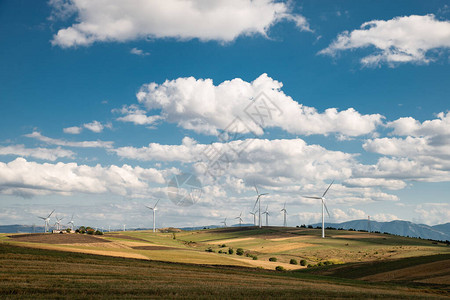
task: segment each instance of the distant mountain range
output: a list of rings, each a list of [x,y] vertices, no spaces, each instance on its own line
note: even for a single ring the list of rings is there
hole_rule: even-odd
[[[383,233],[388,233],[403,236],[415,237],[418,238],[445,241],[450,240],[450,223],[431,226],[423,224],[417,224],[407,221],[396,220],[389,222],[384,222],[370,221],[370,229],[373,233],[375,231]],[[365,230],[369,231],[369,223],[367,219],[356,220],[339,223],[325,223],[325,227],[329,227],[346,229]],[[313,227],[321,226],[321,222],[317,224],[312,224]]]

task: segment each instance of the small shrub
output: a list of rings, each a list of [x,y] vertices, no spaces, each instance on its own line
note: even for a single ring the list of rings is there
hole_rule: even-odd
[[[285,271],[285,268],[282,266],[277,266],[275,269],[275,270],[280,271]]]
[[[218,253],[223,253],[222,250],[219,250]]]
[[[229,247],[228,252],[231,256],[234,252],[234,249],[230,248]]]
[[[255,254],[252,258],[254,260],[258,260],[258,258]]]
[[[310,268],[314,266],[312,264],[308,264],[307,267],[308,268]]]
[[[244,255],[244,250],[242,248],[238,248],[236,251],[236,254],[240,256]]]
[[[68,233],[70,233],[71,232],[71,228],[67,228],[66,231]]]
[[[210,247],[209,247],[204,251],[209,252],[216,252]]]
[[[226,247],[226,244],[222,244],[221,246],[222,248]]]
[[[307,261],[304,259],[303,258],[300,262],[301,267],[302,266],[306,266],[307,265]]]
[[[277,260],[277,258],[275,257],[271,257],[270,256],[269,261],[276,262]]]
[[[298,263],[296,259],[290,259],[290,264],[297,265]]]
[[[103,232],[98,230],[94,232],[94,235],[103,235]]]

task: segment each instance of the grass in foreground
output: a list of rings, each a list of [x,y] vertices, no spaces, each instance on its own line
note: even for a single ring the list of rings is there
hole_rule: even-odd
[[[376,284],[344,279],[329,278],[307,274],[303,277],[300,273],[280,272],[234,267],[206,266],[149,261],[74,253],[14,246],[2,243],[0,247],[0,298],[35,299],[69,298],[74,299],[88,298],[95,299],[128,298],[185,298],[196,299],[219,298],[223,299],[276,298],[383,298],[400,299],[439,298],[432,289],[406,287],[390,284]]]

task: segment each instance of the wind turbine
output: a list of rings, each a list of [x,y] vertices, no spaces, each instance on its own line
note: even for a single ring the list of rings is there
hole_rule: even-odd
[[[153,232],[156,232],[155,223],[155,221],[156,215],[155,215],[157,208],[156,208],[159,201],[159,198],[153,207],[145,206],[148,208],[153,211]]]
[[[73,213],[71,219],[67,224],[69,225],[72,230],[74,230],[74,223],[73,219],[74,215]]]
[[[256,212],[250,212],[251,215],[253,215],[254,222],[254,226],[256,226]]]
[[[126,224],[124,224],[123,227],[123,231],[126,231]]]
[[[264,214],[266,214],[266,226],[268,226],[268,218],[269,214],[268,210],[268,206],[267,204],[266,209],[263,213]]]
[[[330,216],[329,212],[325,203],[325,196],[328,191],[333,183],[334,183],[334,179],[323,194],[322,197],[312,196],[303,196],[304,198],[317,199],[321,200],[322,204],[322,238],[326,237],[325,236],[324,219],[324,209],[326,209],[328,215],[330,218]]]
[[[268,193],[259,194],[258,190],[256,186],[256,185],[254,186],[257,194],[257,199],[256,201],[253,209],[255,209],[257,203],[258,204],[259,204],[258,212],[259,216],[259,228],[263,227],[262,226],[261,217],[261,204],[260,197],[264,195],[268,195]]]
[[[44,220],[45,222],[45,232],[49,231],[48,230],[49,223],[51,215],[52,215],[55,210],[54,210],[46,217],[37,217]]]
[[[56,229],[59,231],[61,227],[61,220],[62,222],[63,218],[58,219],[57,215],[56,217],[56,221],[55,224],[56,226],[57,224]]]
[[[286,201],[282,210],[281,208],[281,212],[285,213],[284,214],[284,222],[283,226],[286,227],[287,227],[287,223],[286,218],[287,213],[286,206]]]
[[[226,227],[227,227],[226,220],[228,218],[225,217],[224,221],[220,222],[225,225],[223,226]]]
[[[240,214],[240,215],[234,219],[239,219],[239,226],[241,226],[243,219],[241,218],[242,214],[242,210]]]

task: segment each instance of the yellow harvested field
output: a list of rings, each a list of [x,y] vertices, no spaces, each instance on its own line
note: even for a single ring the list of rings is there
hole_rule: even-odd
[[[208,242],[208,244],[221,245],[219,244],[231,243],[245,241],[253,240],[256,238],[250,237],[246,238],[239,238],[227,239],[215,241]]]
[[[253,247],[249,248],[249,250],[257,251],[263,253],[273,253],[287,251],[306,247],[313,246],[315,246],[314,245],[306,243],[285,243],[287,244],[275,245],[271,245],[263,244]]]

